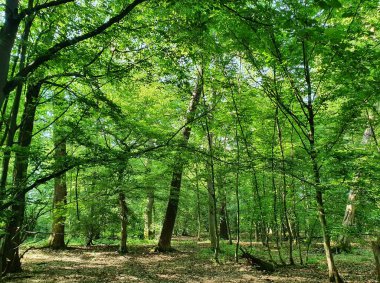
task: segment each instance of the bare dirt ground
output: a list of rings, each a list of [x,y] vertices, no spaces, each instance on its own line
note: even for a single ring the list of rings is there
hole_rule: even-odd
[[[49,249],[29,250],[23,258],[23,266],[24,272],[5,277],[3,282],[119,282],[246,282],[299,282],[311,283],[326,282],[326,268],[317,263],[306,266],[284,267],[277,268],[275,272],[267,274],[249,267],[243,259],[237,264],[231,259],[225,258],[223,263],[217,264],[201,251],[207,248],[194,242],[194,244],[176,246],[180,251],[166,254],[150,252],[152,246],[139,246],[131,247],[129,253],[123,257],[116,252],[117,247],[111,246],[79,247],[61,251],[53,251]],[[346,282],[370,283],[376,282],[371,261],[354,264],[337,259],[338,265]]]

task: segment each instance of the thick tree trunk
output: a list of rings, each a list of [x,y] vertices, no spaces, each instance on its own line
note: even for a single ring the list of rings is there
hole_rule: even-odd
[[[8,95],[8,90],[4,89],[7,82],[8,77],[8,73],[10,65],[11,54],[17,34],[20,22],[18,16],[19,0],[6,0],[5,7],[5,22],[0,31],[0,110],[4,103],[4,102]]]
[[[158,250],[163,251],[171,251],[171,240],[177,214],[180,193],[182,176],[183,170],[183,161],[179,155],[173,169],[172,179],[171,181],[169,198],[164,220],[158,244]],[[185,123],[186,125],[182,132],[182,145],[186,146],[190,137],[191,129],[190,123],[192,122],[195,116],[195,112],[197,108],[202,91],[202,71],[199,71],[195,88],[193,94],[191,102],[188,110]]]
[[[14,139],[17,128],[17,120],[19,112],[19,107],[21,99],[23,87],[23,85],[21,82],[17,87],[15,96],[14,98],[8,126],[5,132],[6,140],[6,145],[2,162],[2,170],[0,182],[0,199],[2,199],[5,193],[5,189],[7,184],[8,173],[11,156],[11,152],[10,148],[14,145]],[[26,59],[27,43],[29,36],[32,23],[33,20],[31,18],[27,18],[24,31],[21,38],[19,71],[25,66]],[[33,1],[29,0],[29,7],[32,6]],[[0,119],[4,119],[5,111]]]
[[[19,246],[21,243],[21,234],[22,224],[24,219],[25,203],[25,194],[21,194],[16,197],[16,202],[11,208],[11,212],[12,214],[7,224],[5,231],[6,235],[4,237],[1,248],[1,261],[2,274],[13,273],[21,271],[21,265],[19,253]]]
[[[155,235],[155,233],[153,225],[153,216],[154,196],[154,191],[151,187],[149,190],[147,194],[147,202],[145,210],[144,221],[145,219],[144,232],[144,238],[147,239],[154,239]]]
[[[357,194],[355,189],[351,189],[349,193],[347,202],[345,212],[344,218],[342,223],[343,229],[344,229],[342,234],[339,238],[338,243],[339,248],[344,251],[349,251],[351,248],[350,238],[349,236],[350,232],[349,230],[354,226],[355,214],[355,203]]]
[[[23,187],[26,185],[29,154],[29,147],[31,143],[37,102],[41,84],[37,84],[28,88],[26,100],[23,114],[18,143],[19,143],[20,149],[16,154],[14,163],[13,182],[14,191],[12,193],[16,201],[10,208],[10,216],[5,229],[6,234],[4,237],[1,248],[1,270],[2,274],[17,272],[21,271],[21,266],[19,254],[19,248],[22,239],[21,232],[23,225],[25,206],[25,193],[22,192]]]
[[[171,251],[171,240],[177,213],[178,207],[182,176],[183,165],[178,163],[174,171],[172,177],[171,186],[168,203],[164,220],[162,228],[158,245],[158,251]]]
[[[52,233],[49,242],[49,246],[53,249],[63,249],[66,247],[65,242],[65,224],[66,216],[67,192],[66,175],[65,173],[60,176],[54,179],[54,186],[53,209],[53,214]],[[55,154],[56,162],[62,162],[67,155],[66,148],[66,141],[55,138]]]
[[[372,241],[371,244],[372,244],[372,248],[375,260],[375,265],[378,281],[379,283],[380,281],[380,237],[378,237],[376,241]]]
[[[127,236],[128,212],[127,206],[125,198],[125,194],[123,192],[119,192],[119,200],[121,227],[121,231],[120,244],[119,251],[122,255],[123,254],[127,253]]]

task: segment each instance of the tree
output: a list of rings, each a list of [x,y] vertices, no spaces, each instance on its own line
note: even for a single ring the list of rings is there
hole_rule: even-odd
[[[179,155],[178,158],[175,162],[173,166],[173,170],[168,203],[160,236],[158,244],[158,250],[163,251],[167,251],[171,250],[171,240],[175,222],[177,213],[180,193],[183,170],[184,161]],[[181,139],[180,146],[185,147],[189,140],[191,132],[191,123],[193,122],[202,92],[203,84],[202,85],[203,80],[202,75],[203,77],[202,69],[197,70],[197,77],[196,82],[192,96],[186,116],[185,121],[185,125],[182,131],[182,135]]]
[[[66,247],[65,240],[65,227],[67,198],[67,194],[66,173],[63,174],[54,178],[54,185],[53,208],[53,215],[52,232],[51,237],[49,243],[50,247],[54,249],[63,249]],[[66,142],[64,138],[62,140],[62,136],[57,133],[58,129],[55,129],[54,137],[55,155],[57,163],[66,162],[63,160],[67,157],[66,146]]]

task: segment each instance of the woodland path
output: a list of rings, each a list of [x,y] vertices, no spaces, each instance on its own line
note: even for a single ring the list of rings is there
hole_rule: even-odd
[[[38,282],[256,282],[306,282],[310,283],[325,282],[326,277],[325,270],[318,264],[311,264],[306,267],[299,266],[278,268],[273,274],[267,274],[253,269],[242,260],[237,264],[233,262],[233,258],[224,257],[224,262],[218,265],[211,260],[204,244],[193,243],[179,246],[180,251],[167,254],[151,253],[152,246],[147,245],[130,247],[129,253],[124,256],[117,254],[115,246],[76,247],[63,251],[53,251],[49,249],[39,249],[27,251],[23,259],[24,272],[3,278],[5,282],[23,282],[27,283]],[[365,262],[355,269],[355,265],[338,261],[346,282],[375,282],[371,262]]]

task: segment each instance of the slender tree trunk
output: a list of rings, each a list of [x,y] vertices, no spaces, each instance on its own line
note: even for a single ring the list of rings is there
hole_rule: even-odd
[[[119,251],[122,255],[123,254],[127,253],[127,232],[128,216],[128,212],[125,194],[124,192],[119,192],[119,200],[121,228],[121,233]]]
[[[236,146],[236,158],[237,166],[236,170],[235,187],[235,194],[237,210],[236,217],[236,235],[235,256],[235,262],[238,263],[239,257],[240,236],[240,202],[239,189],[239,185],[240,179],[239,181],[240,173],[240,148],[238,130],[238,122],[236,118],[235,132]]]
[[[201,239],[201,209],[200,198],[200,194],[198,174],[198,168],[196,163],[195,173],[196,183],[196,188],[197,206],[197,241],[200,241]]]
[[[212,250],[213,248],[214,252],[217,246],[217,239],[216,232],[217,226],[215,221],[216,217],[215,212],[216,214],[216,209],[214,205],[214,203],[215,193],[211,174],[209,172],[207,180],[208,198],[209,209],[208,212],[209,232]]]
[[[230,239],[229,238],[228,228],[227,217],[227,213],[226,206],[227,204],[225,195],[223,195],[221,200],[220,209],[220,221],[219,225],[220,229],[220,238],[226,240]]]
[[[177,214],[180,193],[182,176],[183,170],[183,164],[184,162],[179,154],[177,161],[175,161],[170,188],[169,198],[161,232],[158,244],[158,250],[163,251],[171,251],[171,241],[175,222]],[[182,144],[186,146],[190,137],[191,131],[191,127],[190,125],[194,118],[197,107],[198,106],[202,91],[202,70],[200,70],[198,74],[197,80],[190,105],[187,114],[185,123],[186,125],[182,132]]]
[[[17,272],[21,271],[21,266],[19,254],[19,249],[22,239],[21,235],[23,224],[25,208],[25,194],[21,191],[26,184],[27,178],[27,172],[29,156],[29,147],[31,142],[38,96],[42,84],[38,84],[33,86],[29,86],[27,93],[18,142],[21,149],[16,154],[14,163],[13,180],[13,184],[14,190],[12,194],[15,200],[14,204],[10,208],[10,217],[7,222],[5,230],[6,234],[3,239],[0,252],[1,262],[1,270],[2,274]]]
[[[253,169],[253,197],[254,201],[256,198],[259,208],[259,221],[258,221],[256,226],[257,226],[259,236],[262,243],[264,247],[266,247],[267,252],[271,262],[274,262],[273,258],[270,245],[269,244],[269,238],[267,228],[268,227],[264,214],[262,200],[261,196],[259,192],[259,186],[257,178],[256,170]]]
[[[145,210],[145,221],[144,234],[144,238],[149,240],[154,239],[155,235],[155,233],[153,225],[153,217],[154,197],[154,192],[153,188],[149,188],[148,190],[147,197],[147,202]]]
[[[307,86],[307,99],[308,97],[307,106],[309,130],[309,134],[308,138],[310,147],[309,149],[309,153],[312,164],[315,186],[315,198],[317,205],[319,217],[324,243],[324,247],[328,269],[330,283],[331,282],[341,283],[344,282],[340,276],[336,267],[331,249],[330,238],[330,234],[328,228],[323,199],[323,188],[321,182],[320,172],[320,168],[318,164],[318,157],[316,148],[315,143],[315,115],[313,107],[313,98],[310,73],[310,69],[308,59],[305,40],[302,44],[304,67],[305,79]]]
[[[322,185],[320,179],[320,175],[319,168],[317,160],[317,154],[314,145],[314,139],[312,139],[313,135],[312,134],[310,139],[311,149],[311,156],[313,168],[314,176],[314,181],[316,185],[315,190],[315,197],[317,204],[322,233],[323,237],[325,253],[328,267],[329,277],[330,282],[334,282],[339,283],[344,282],[340,276],[336,267],[335,264],[331,248],[330,239],[330,234],[328,229],[325,211],[323,197],[323,190]]]
[[[66,216],[67,192],[66,175],[65,173],[60,176],[54,179],[54,186],[53,209],[53,215],[52,232],[49,243],[49,246],[54,249],[63,249],[66,247],[65,242],[65,226]],[[56,162],[63,162],[67,155],[66,148],[66,141],[55,138],[55,154]],[[57,129],[54,134],[57,135]]]
[[[214,160],[213,139],[213,135],[210,131],[208,120],[208,118],[206,115],[205,121],[209,152],[210,156],[208,165],[209,169],[208,179],[207,183],[209,199],[209,228],[210,235],[211,245],[214,251],[214,258],[218,263],[219,257],[219,234],[217,228],[217,211],[216,209],[217,205],[215,183],[215,175]],[[205,104],[205,98],[204,102]],[[206,109],[206,104],[205,107]]]
[[[300,230],[300,220],[298,216],[297,207],[296,205],[297,201],[296,196],[297,196],[295,188],[295,179],[296,178],[292,177],[291,185],[292,203],[293,213],[294,217],[295,235],[296,243],[298,247],[298,253],[300,264],[303,265],[304,263],[302,253],[301,241]],[[294,133],[294,129],[292,126],[290,141],[291,139],[291,164],[293,164],[294,164],[294,144],[293,139]],[[293,165],[291,165],[290,171],[291,171],[292,176],[294,176],[294,170]]]
[[[282,256],[281,250],[281,246],[280,231],[278,220],[278,192],[275,175],[275,162],[274,164],[275,155],[274,151],[275,145],[275,136],[276,126],[277,122],[278,108],[276,108],[275,117],[275,121],[273,129],[272,141],[271,156],[271,178],[272,182],[273,200],[273,225],[276,248],[278,253],[279,258],[282,264],[285,265],[285,262]]]
[[[289,246],[289,260],[291,265],[294,265],[293,252],[293,233],[288,214],[287,201],[287,184],[285,170],[285,158],[283,142],[282,137],[282,132],[278,117],[278,109],[277,107],[276,121],[278,132],[279,144],[281,153],[282,173],[283,184],[282,201],[284,216],[285,223],[287,232],[288,232]]]

